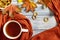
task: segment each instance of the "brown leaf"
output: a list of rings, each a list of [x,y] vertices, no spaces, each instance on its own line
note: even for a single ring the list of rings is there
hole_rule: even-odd
[[[9,16],[12,17],[15,11],[16,12],[20,12],[22,10],[18,8],[18,7],[14,5],[10,5],[4,9],[3,13],[6,14],[4,13],[8,12]]]
[[[26,8],[26,12],[32,11],[32,13],[35,9],[37,7],[35,3],[28,0],[24,0],[23,2],[24,2],[22,6],[24,8]]]

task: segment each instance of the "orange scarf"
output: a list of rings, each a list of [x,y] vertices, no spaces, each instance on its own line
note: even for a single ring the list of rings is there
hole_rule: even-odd
[[[34,36],[31,40],[60,40],[60,0],[53,0],[50,2],[45,4],[47,4],[47,5],[54,13],[55,18],[57,22],[57,25],[53,28],[45,31]],[[47,0],[47,1],[48,1],[49,0]]]
[[[0,10],[0,40],[11,40],[7,38],[4,36],[4,35],[2,30],[5,23],[10,20],[15,20],[21,23],[21,24],[23,28],[26,28],[30,31],[26,33],[22,33],[22,35],[17,39],[15,40],[29,40],[31,38],[32,34],[32,27],[30,21],[23,15],[15,12],[14,15],[14,19],[11,18],[11,16],[10,18],[8,14],[2,15],[2,12]]]

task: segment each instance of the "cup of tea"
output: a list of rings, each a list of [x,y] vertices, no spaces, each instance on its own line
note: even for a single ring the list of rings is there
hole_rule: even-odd
[[[10,39],[16,39],[20,37],[23,31],[24,32],[28,32],[28,29],[23,29],[22,26],[19,22],[14,20],[9,20],[11,21],[6,22],[3,28],[3,32],[6,37]]]

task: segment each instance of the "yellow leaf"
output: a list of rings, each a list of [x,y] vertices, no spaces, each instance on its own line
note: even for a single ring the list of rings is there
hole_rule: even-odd
[[[23,0],[18,0],[18,4],[19,3],[23,2]]]
[[[31,4],[33,7],[37,7],[35,3],[31,2]]]

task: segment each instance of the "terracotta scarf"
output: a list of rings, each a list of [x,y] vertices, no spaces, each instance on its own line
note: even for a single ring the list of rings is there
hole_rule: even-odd
[[[31,40],[60,40],[60,0],[53,0],[50,2],[46,3],[47,5],[54,13],[55,18],[57,22],[57,25],[53,28],[45,31],[34,36]],[[47,0],[47,1],[48,1],[49,0]]]
[[[2,12],[0,10],[0,40],[9,40],[11,39],[6,38],[3,33],[3,30],[2,30],[5,23],[10,20],[15,20],[21,23],[21,24],[23,28],[26,28],[30,31],[27,33],[22,33],[21,37],[20,37],[17,39],[15,40],[29,40],[31,38],[32,34],[32,27],[30,21],[23,15],[15,12],[14,15],[14,19],[11,18],[11,16],[10,18],[8,14],[2,15]]]

